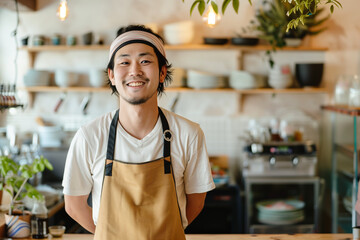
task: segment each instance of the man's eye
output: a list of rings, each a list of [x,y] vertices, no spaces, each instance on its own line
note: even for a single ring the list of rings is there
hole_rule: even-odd
[[[152,61],[146,60],[142,60],[141,63],[143,64],[150,63]]]
[[[120,62],[120,65],[126,65],[130,63],[127,62]]]

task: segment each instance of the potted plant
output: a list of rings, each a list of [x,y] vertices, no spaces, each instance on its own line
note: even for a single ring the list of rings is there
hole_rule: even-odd
[[[256,21],[251,21],[251,28],[257,30],[259,33],[259,37],[269,42],[272,47],[272,51],[276,51],[276,48],[280,48],[289,45],[288,39],[297,39],[301,41],[306,35],[312,35],[319,34],[327,28],[319,26],[329,18],[329,16],[319,18],[319,14],[323,11],[320,9],[314,14],[303,19],[303,24],[300,24],[295,28],[288,29],[288,25],[292,18],[288,16],[288,12],[294,7],[294,2],[289,3],[288,1],[284,2],[281,0],[273,0],[272,2],[264,1],[264,8],[259,10],[255,15]],[[271,51],[267,51],[269,58],[269,62],[271,67],[273,66],[274,62],[271,55]],[[292,13],[296,15],[300,15],[300,13]]]
[[[45,168],[52,170],[53,168],[47,159],[43,157],[35,158],[30,164],[18,164],[12,159],[6,156],[0,156],[0,191],[5,191],[9,193],[11,197],[11,200],[8,214],[4,216],[7,227],[7,232],[9,237],[18,238],[28,237],[30,234],[30,214],[26,213],[23,211],[16,211],[15,207],[18,205],[25,196],[39,200],[43,200],[44,197],[32,185],[28,183],[28,180],[36,174],[45,170]]]

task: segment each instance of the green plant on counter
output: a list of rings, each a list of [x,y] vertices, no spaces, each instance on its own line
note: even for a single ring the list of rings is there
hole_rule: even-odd
[[[321,26],[330,16],[326,16],[319,19],[319,14],[324,10],[319,9],[316,13],[304,19],[303,24],[300,24],[297,28],[287,29],[287,27],[291,19],[286,13],[294,7],[294,3],[282,2],[282,0],[274,0],[271,2],[264,1],[263,8],[258,11],[255,15],[256,21],[251,21],[251,27],[249,28],[259,32],[259,38],[266,40],[272,47],[272,51],[276,51],[276,48],[281,48],[286,46],[286,38],[294,38],[303,39],[307,35],[315,35],[323,32],[326,28]],[[271,51],[267,51],[267,55],[269,56],[269,62],[271,67],[273,66],[274,62],[271,55]]]
[[[330,13],[333,13],[335,7],[342,8],[341,3],[337,0],[281,0],[280,3],[284,5],[290,4],[293,6],[287,10],[287,14],[291,20],[287,24],[286,30],[294,29],[301,25],[299,23],[305,24],[305,20],[313,15],[317,13],[318,8],[322,5],[328,4],[330,7]],[[193,0],[193,3],[190,9],[190,13],[191,15],[196,5],[201,16],[203,14],[207,4],[211,4],[215,12],[218,13],[219,11],[218,5],[215,0]],[[237,14],[240,4],[239,0],[223,0],[221,7],[222,11],[222,14],[225,14],[225,11],[230,3],[232,3],[233,8]],[[248,0],[251,5],[253,0]]]
[[[20,165],[10,158],[6,156],[0,156],[0,190],[5,190],[10,194],[11,198],[10,206],[9,211],[9,215],[11,215],[16,202],[23,199],[26,196],[30,198],[35,198],[39,200],[43,199],[43,195],[38,192],[32,185],[28,183],[28,180],[36,174],[45,170],[45,168],[52,170],[53,168],[50,162],[46,158],[42,157],[36,158],[29,164],[24,164]]]

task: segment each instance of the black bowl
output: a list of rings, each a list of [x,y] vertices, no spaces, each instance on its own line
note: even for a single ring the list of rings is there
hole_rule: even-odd
[[[205,44],[220,45],[226,44],[228,41],[228,39],[226,38],[214,38],[204,37],[204,42]]]
[[[259,41],[259,39],[257,38],[235,37],[236,38],[232,38],[231,41],[233,45],[245,45],[250,46],[257,45]]]
[[[323,73],[324,65],[323,63],[303,63],[299,64],[295,64],[295,72],[296,78],[301,87],[309,86],[312,87],[317,87],[320,85],[322,78]]]

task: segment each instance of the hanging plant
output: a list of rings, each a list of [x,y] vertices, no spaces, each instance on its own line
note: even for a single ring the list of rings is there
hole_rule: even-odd
[[[318,0],[281,0],[282,5],[292,4],[292,7],[288,10],[286,14],[290,19],[286,26],[286,31],[297,28],[300,23],[304,25],[307,18],[308,18],[317,13],[318,8],[322,5],[326,5],[330,6],[329,9],[330,13],[333,13],[335,7],[342,8],[341,3],[337,0],[324,0],[326,1]],[[217,3],[213,0],[193,0],[193,3],[190,9],[190,15],[197,6],[199,14],[203,15],[207,4],[211,4],[214,10],[218,15],[219,9]],[[227,8],[230,3],[232,3],[233,9],[237,14],[240,4],[239,0],[223,0],[221,7],[222,13],[224,15]],[[253,0],[248,0],[251,6]]]

